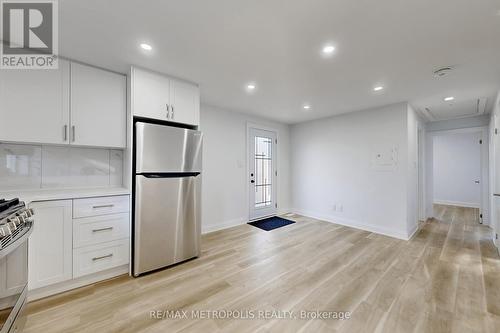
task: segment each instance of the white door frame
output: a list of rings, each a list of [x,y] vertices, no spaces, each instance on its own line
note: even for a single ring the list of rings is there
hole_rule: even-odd
[[[277,173],[279,169],[279,163],[278,165],[279,156],[278,151],[279,135],[279,131],[274,128],[250,122],[247,122],[246,127],[246,172],[245,176],[246,188],[246,197],[248,216],[248,221],[255,220],[255,218],[252,218],[252,209],[250,201],[250,190],[251,186],[250,179],[250,163],[252,162],[249,157],[250,153],[250,144],[255,144],[252,142],[250,142],[250,133],[251,129],[261,130],[265,131],[274,132],[276,139],[276,141],[273,146],[274,148],[273,155],[275,172],[273,174],[273,187],[274,191],[273,195],[273,199],[275,203],[275,209],[273,214],[267,215],[269,216],[276,215],[278,208],[278,189],[279,187]],[[256,219],[262,218],[260,217]]]
[[[417,193],[418,197],[417,201],[418,209],[418,219],[421,221],[425,221],[427,217],[426,214],[425,204],[426,200],[426,183],[425,179],[426,175],[425,160],[426,134],[423,126],[418,125],[417,128],[417,184]]]
[[[481,174],[480,178],[481,190],[481,198],[480,209],[483,216],[482,222],[485,226],[490,224],[490,209],[489,186],[489,135],[488,126],[482,127],[474,127],[458,129],[434,131],[428,132],[429,137],[432,141],[433,145],[434,137],[453,134],[470,133],[481,133],[483,143],[481,146],[480,152],[481,156],[480,161]],[[434,202],[433,190],[434,190],[433,186],[427,189],[427,195],[432,198],[431,202]],[[432,150],[432,164],[433,162],[434,150]],[[430,171],[432,172],[432,166]]]

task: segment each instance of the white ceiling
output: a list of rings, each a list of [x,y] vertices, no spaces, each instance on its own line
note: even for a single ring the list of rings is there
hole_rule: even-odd
[[[255,1],[221,0],[136,1],[114,0],[60,0],[60,53],[65,56],[125,73],[132,63],[199,83],[202,90],[202,103],[255,114],[288,123],[294,123],[408,100],[418,109],[430,108],[438,119],[453,118],[464,111],[460,106],[455,113],[442,98],[453,95],[457,104],[489,96],[487,111],[491,108],[492,96],[500,87],[500,0],[381,0],[277,0]],[[439,80],[433,76],[433,70],[445,66],[455,66],[455,71]],[[336,46],[335,56],[325,59],[321,54],[321,48],[328,41]],[[257,82],[255,94],[248,95],[243,88],[250,81]],[[149,53],[138,48],[140,41],[153,45],[153,51]],[[386,88],[377,94],[371,90],[377,84]],[[308,111],[302,109],[303,103],[309,103],[313,108]]]

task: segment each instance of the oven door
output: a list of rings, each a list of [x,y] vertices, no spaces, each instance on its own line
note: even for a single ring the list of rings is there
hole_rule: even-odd
[[[23,310],[26,300],[28,276],[28,233],[0,251],[0,333],[13,332],[21,332],[24,321]]]

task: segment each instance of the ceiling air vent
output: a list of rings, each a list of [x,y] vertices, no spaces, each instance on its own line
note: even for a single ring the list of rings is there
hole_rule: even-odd
[[[438,69],[433,72],[434,76],[434,77],[438,78],[443,77],[449,74],[453,69],[453,67],[443,67]]]

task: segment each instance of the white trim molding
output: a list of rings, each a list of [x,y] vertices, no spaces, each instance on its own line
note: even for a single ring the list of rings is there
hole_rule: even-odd
[[[434,202],[434,204],[443,205],[456,206],[460,207],[473,208],[480,208],[480,203],[476,203],[462,202],[452,201],[435,199]]]

